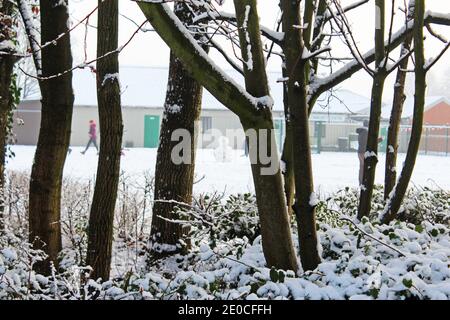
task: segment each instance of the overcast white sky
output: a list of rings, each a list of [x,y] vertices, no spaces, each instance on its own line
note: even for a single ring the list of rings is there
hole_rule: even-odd
[[[136,36],[133,41],[120,55],[120,64],[129,66],[168,66],[169,56],[169,49],[155,32],[145,32]],[[375,22],[374,1],[372,0],[366,5],[350,13],[348,17],[353,25],[353,31],[361,49],[364,52],[373,47],[373,40],[374,34],[373,27]],[[363,70],[341,85],[341,87],[370,97],[371,79]],[[279,14],[278,1],[272,0],[259,0],[259,11],[261,19],[261,23],[269,27],[273,27]],[[74,22],[83,17],[97,5],[97,0],[70,0],[70,8],[71,16]],[[139,24],[146,20],[135,2],[128,0],[120,0],[120,10],[122,14],[132,19]],[[83,61],[84,57],[83,47],[85,32],[84,26],[80,26],[73,35],[73,41],[75,61],[79,63]],[[120,25],[120,43],[125,43],[136,29],[136,25],[121,16]],[[441,62],[434,67],[439,76],[441,81],[450,81],[449,69],[450,51]],[[450,1],[434,0],[427,0],[427,9],[443,13],[450,13]],[[442,47],[442,43],[428,37],[426,47],[428,59],[437,55]],[[96,45],[96,28],[88,28],[88,54],[92,59],[95,55]],[[395,72],[386,83],[384,99],[388,103],[392,98]],[[268,69],[272,71],[280,71],[280,58],[272,57],[268,64]],[[347,55],[344,46],[337,42],[332,45],[333,52],[340,56]],[[231,69],[220,56],[213,52],[213,58],[219,65],[226,69]],[[403,12],[397,11],[395,27],[399,28],[404,21]],[[222,10],[233,13],[233,1],[226,0]],[[450,27],[435,28],[442,34],[450,39]],[[396,7],[403,6],[403,0],[396,0]],[[357,0],[342,0],[344,6]],[[96,25],[96,20],[94,16],[90,21],[91,25]],[[387,9],[390,13],[390,1],[386,1]],[[399,56],[397,52],[393,57]]]

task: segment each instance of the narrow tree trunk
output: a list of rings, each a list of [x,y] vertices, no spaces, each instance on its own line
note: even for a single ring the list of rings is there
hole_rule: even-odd
[[[263,118],[257,122],[249,124],[245,122],[242,122],[244,129],[247,133],[252,131],[256,132],[257,140],[250,144],[249,151],[252,165],[251,165],[259,215],[260,219],[263,251],[267,264],[280,269],[298,271],[297,260],[292,240],[289,218],[286,208],[286,198],[283,190],[283,181],[280,168],[273,174],[264,174],[264,170],[267,169],[267,165],[262,164],[259,155],[259,148],[266,146],[269,153],[271,149],[276,151],[274,130],[271,112],[267,112]],[[271,160],[273,162],[279,161],[277,154],[270,154]],[[266,140],[263,135],[259,134],[264,131],[268,133]]]
[[[397,164],[398,146],[399,146],[398,138],[401,121],[401,115],[403,110],[403,106],[406,99],[405,90],[405,86],[407,74],[406,70],[410,59],[403,59],[399,66],[397,73],[395,85],[394,94],[387,139],[386,161],[385,170],[385,175],[384,198],[388,200],[390,193],[391,193],[396,182]],[[401,57],[410,52],[413,34],[408,34],[405,39],[404,43],[402,44],[400,57]],[[409,5],[408,22],[412,20],[414,16],[414,0]]]
[[[71,126],[74,99],[72,85],[72,73],[67,73],[65,75],[47,80],[41,80],[42,102],[41,123],[38,141],[31,175],[29,207],[29,220],[30,242],[34,243],[35,248],[43,249],[48,255],[48,260],[37,265],[36,269],[40,272],[48,274],[50,270],[49,260],[57,263],[57,256],[61,248],[61,233],[60,216],[61,190],[63,170],[70,140]],[[40,1],[41,17],[41,42],[46,43],[54,40],[61,34],[68,32],[68,8],[65,2],[58,0],[47,1]],[[72,67],[72,60],[70,40],[70,36],[64,36],[54,45],[46,46],[42,51],[42,76],[46,77],[58,74]]]
[[[14,65],[16,60],[12,51],[10,55],[5,53],[5,54],[0,55],[0,231],[3,231],[4,205],[5,168],[6,160],[6,153],[9,123],[10,118],[9,115],[12,110],[11,92],[10,91]],[[13,5],[10,1],[0,1],[0,42],[10,40],[14,37],[14,33],[12,27],[13,22],[11,17]]]
[[[295,199],[295,186],[293,152],[292,139],[292,127],[289,116],[288,93],[288,86],[287,82],[284,82],[284,105],[286,121],[286,134],[283,151],[282,159],[286,166],[284,175],[285,181],[285,190],[289,213],[291,216],[293,212],[293,206]],[[320,47],[325,36],[319,36],[322,30],[321,24],[323,23],[324,16],[327,9],[327,4],[325,0],[320,0],[317,4],[317,17],[314,17],[313,11],[315,10],[311,3],[307,3],[305,10],[308,15],[304,18],[311,22],[315,18],[315,23],[307,27],[307,32],[303,34],[303,39],[306,47],[311,51]],[[309,84],[312,76],[317,74],[320,59],[316,58],[309,62],[312,63],[311,69],[308,65],[305,71]],[[308,111],[310,115],[316,101],[310,101]],[[312,39],[315,39],[315,48],[310,48],[311,37],[311,33],[313,34]],[[284,66],[283,71],[283,78],[288,78],[288,75]],[[321,37],[321,41],[316,39]]]
[[[12,77],[14,62],[13,56],[0,56],[0,231],[2,231],[4,226],[3,222],[4,216],[4,210],[5,196],[4,192],[5,182],[5,170],[6,160],[7,142],[10,124],[9,125],[11,111],[12,108],[10,88]]]
[[[379,23],[375,29],[375,73],[373,76],[373,82],[371,98],[370,116],[370,120],[368,132],[367,149],[365,156],[363,178],[363,182],[360,193],[360,199],[358,211],[358,218],[360,219],[370,214],[372,198],[374,188],[376,167],[378,162],[378,150],[380,122],[384,85],[387,74],[386,70],[384,41],[385,21],[385,5],[384,0],[377,0],[375,1],[377,19]]]
[[[120,93],[118,54],[113,54],[97,61],[97,91],[100,132],[100,149],[96,180],[89,221],[88,238],[87,264],[93,267],[92,278],[96,279],[100,277],[105,281],[109,279],[112,248],[114,216],[120,172],[121,148],[122,144],[123,128]],[[117,48],[118,44],[118,17],[119,13],[118,0],[99,0],[98,17],[98,28],[97,57],[101,57]]]
[[[283,151],[281,159],[285,165],[283,177],[284,175],[284,187],[289,217],[292,217],[293,213],[293,207],[295,200],[295,181],[294,170],[293,147],[293,139],[292,126],[290,120],[286,120],[286,135],[285,137]]]
[[[200,115],[203,89],[199,83],[185,70],[181,61],[171,54],[170,61],[168,87],[164,109],[164,114],[161,127],[160,142],[158,149],[155,176],[155,201],[153,207],[151,237],[153,258],[182,250],[190,244],[187,234],[188,228],[178,223],[172,223],[166,220],[179,219],[174,212],[176,205],[165,201],[174,201],[188,204],[192,204],[192,197],[195,167],[196,147],[196,123],[199,119]],[[192,25],[193,13],[184,2],[176,2],[174,11],[182,23],[191,29],[200,29]],[[184,161],[180,163],[172,158],[172,149],[181,142],[177,140],[172,141],[172,136],[176,130],[184,134],[181,143],[185,143],[189,150],[185,149],[188,154],[176,155],[183,157]],[[172,248],[164,253],[160,245],[166,245],[165,250]],[[184,141],[187,137],[188,141]]]
[[[376,168],[378,161],[378,135],[380,127],[380,122],[382,103],[382,96],[385,79],[385,75],[380,73],[375,76],[372,91],[370,118],[368,133],[367,147],[365,155],[363,177],[363,182],[361,186],[359,207],[358,212],[358,219],[370,215],[371,203],[374,189]]]
[[[289,77],[288,87],[289,114],[292,127],[293,141],[293,154],[296,192],[294,210],[297,218],[301,261],[304,270],[314,270],[320,262],[320,257],[317,248],[318,242],[316,230],[315,211],[316,202],[311,201],[314,193],[310,142],[309,137],[309,110],[307,102],[307,80],[308,62],[302,58],[305,47],[304,40],[306,36],[300,28],[294,27],[302,24],[300,13],[300,1],[285,0],[280,3],[283,11],[283,29],[285,33],[285,41],[284,52],[286,60],[287,72]],[[307,17],[313,17],[308,12]]]
[[[293,152],[292,131],[291,118],[290,120],[288,97],[288,86],[287,82],[283,82],[283,100],[285,117],[285,121],[286,133],[283,148],[281,159],[283,162],[285,167],[284,170],[284,187],[289,217],[292,217],[293,213],[293,207],[295,199],[295,188],[294,167]],[[283,68],[283,78],[287,78],[287,72],[285,68]]]
[[[411,136],[405,161],[399,180],[390,196],[383,214],[381,218],[382,223],[388,223],[394,219],[397,215],[406,193],[414,168],[420,144],[423,126],[424,106],[425,102],[426,82],[426,75],[427,71],[425,67],[424,44],[423,36],[425,4],[425,0],[415,0],[414,50],[415,60],[415,89],[414,112]]]

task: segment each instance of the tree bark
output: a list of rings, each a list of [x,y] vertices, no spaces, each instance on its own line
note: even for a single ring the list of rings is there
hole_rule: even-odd
[[[256,145],[250,145],[249,150],[255,190],[260,218],[263,249],[268,265],[283,269],[297,270],[297,262],[292,240],[281,173],[279,166],[280,159],[275,144],[274,128],[271,108],[261,108],[259,117],[250,122],[240,119],[247,133],[253,130],[257,133]],[[234,0],[244,69],[246,88],[249,93],[257,98],[264,97],[271,97],[267,79],[265,60],[261,40],[256,0]],[[276,161],[278,168],[274,174],[264,174],[265,165],[260,157],[260,149],[265,146],[271,157],[272,164]],[[267,137],[260,134],[267,131]],[[273,155],[271,150],[275,150]]]
[[[100,149],[96,180],[89,221],[88,238],[88,247],[86,263],[94,269],[90,277],[95,279],[101,278],[105,281],[109,279],[112,250],[114,216],[120,172],[121,151],[123,131],[123,127],[120,92],[118,54],[115,53],[97,61],[97,91],[100,132]],[[118,45],[119,13],[118,0],[99,0],[98,15],[98,28],[97,57],[103,57],[106,53],[116,50]]]
[[[286,135],[283,148],[282,159],[285,164],[285,171],[284,175],[285,181],[285,190],[288,208],[290,217],[293,213],[293,206],[295,199],[295,186],[294,167],[292,139],[292,127],[289,113],[288,94],[288,82],[283,82],[284,90],[284,107],[286,122]],[[320,47],[324,38],[322,35],[318,41],[317,39],[321,33],[325,18],[325,13],[327,9],[327,4],[325,0],[320,0],[317,4],[317,12],[316,16],[312,13],[316,10],[312,3],[307,3],[305,10],[306,15],[305,20],[310,21],[308,27],[303,35],[304,45],[311,51],[320,48]],[[317,75],[319,64],[319,58],[315,58],[310,61],[311,67],[308,64],[305,72],[307,81],[310,82],[312,77]],[[309,100],[308,115],[309,117],[316,101]],[[285,66],[283,69],[283,78],[289,78]],[[311,32],[315,41],[314,48],[311,48]]]
[[[3,231],[4,207],[4,197],[5,175],[6,153],[8,135],[9,129],[11,125],[9,116],[12,110],[12,96],[10,91],[13,73],[13,68],[17,58],[13,57],[14,52],[10,52],[10,54],[5,53],[0,55],[0,231]],[[13,4],[8,1],[2,1],[0,4],[0,41],[10,41],[15,36],[12,27],[13,22],[11,17],[13,10]]]
[[[158,148],[155,176],[155,190],[152,220],[151,238],[152,258],[161,256],[180,251],[191,245],[187,235],[189,229],[178,223],[172,223],[167,220],[180,220],[175,215],[175,204],[161,201],[171,200],[191,205],[192,201],[196,151],[196,124],[200,116],[203,88],[190,74],[183,66],[182,62],[171,52],[168,85],[161,128],[160,141]],[[172,135],[177,130],[186,134],[182,139],[189,138],[191,141],[181,141],[189,145],[190,150],[182,150],[189,153],[189,155],[182,155],[185,160],[181,163],[175,163],[172,158],[172,151],[179,141],[172,141]],[[176,2],[174,11],[182,23],[193,31],[200,31],[193,23],[194,14],[184,2]],[[169,245],[164,247],[171,250],[164,252],[160,245]]]
[[[192,37],[186,34],[186,30],[180,27],[176,18],[166,4],[161,4],[146,2],[139,2],[138,4],[144,14],[164,41],[168,44],[174,54],[183,62],[185,67],[198,82],[214,95],[217,99],[238,116],[245,130],[252,129],[258,132],[262,129],[271,130],[269,148],[274,140],[272,115],[266,99],[256,99],[266,95],[258,95],[248,90],[255,82],[263,83],[264,76],[259,75],[252,80],[246,79],[247,91],[243,90],[226,76],[207,58],[203,49],[193,41]],[[256,161],[252,167],[253,177],[256,192],[258,209],[261,221],[263,249],[267,264],[271,266],[284,269],[297,270],[297,263],[291,236],[280,170],[274,175],[264,176],[260,171],[266,167],[260,162]],[[248,23],[252,54],[256,66],[265,65],[262,53],[260,34],[255,0],[250,2],[244,1],[240,6],[241,25],[245,11],[245,5],[251,5]],[[263,84],[258,86],[261,91],[268,86]],[[242,35],[242,24],[239,31]],[[257,40],[254,46],[253,40]],[[244,56],[247,45],[244,49]],[[246,78],[250,78],[247,73]]]
[[[309,68],[307,60],[303,59],[303,53],[306,47],[304,39],[308,37],[309,31],[304,34],[302,29],[294,27],[302,24],[300,13],[300,1],[282,0],[281,4],[283,15],[283,29],[285,33],[284,50],[288,76],[288,94],[289,114],[292,127],[293,155],[296,193],[294,209],[297,219],[301,262],[304,270],[314,270],[320,262],[320,258],[317,247],[318,243],[316,230],[315,211],[316,204],[311,201],[314,193],[311,154],[311,148],[309,138],[309,110],[307,100],[307,85],[309,81],[307,77]],[[308,10],[314,9],[310,5],[305,15],[310,23],[313,15]]]
[[[288,92],[287,83],[284,83],[283,86],[284,87],[283,98],[285,117],[286,135],[284,141],[283,150],[281,158],[283,162],[285,167],[284,175],[284,187],[289,217],[292,217],[293,213],[293,207],[295,199],[295,189],[294,166],[293,151],[292,132],[292,128],[289,111],[288,98]],[[287,77],[284,74],[283,77]]]
[[[74,99],[72,85],[72,72],[59,77],[41,81],[42,100],[41,123],[39,135],[31,176],[29,206],[29,239],[37,249],[43,249],[48,255],[48,259],[36,265],[36,270],[47,275],[50,271],[50,260],[57,264],[57,256],[61,248],[61,236],[60,213],[62,176],[70,139],[73,104]],[[41,17],[41,42],[46,43],[54,40],[61,34],[68,32],[68,8],[65,2],[57,0],[40,1]],[[70,40],[70,36],[64,36],[54,45],[46,46],[42,51],[42,77],[46,77],[58,74],[72,67],[72,60]]]
[[[411,135],[406,158],[404,164],[399,180],[389,198],[381,219],[382,223],[388,223],[396,217],[403,201],[413,172],[420,144],[423,126],[424,106],[425,102],[426,82],[426,75],[427,71],[425,67],[424,42],[424,35],[423,30],[424,24],[425,4],[425,0],[416,0],[415,3],[414,49],[415,63],[415,88],[414,111],[413,121]]]
[[[360,193],[360,199],[358,211],[358,219],[362,219],[362,217],[366,217],[370,214],[372,198],[374,188],[376,167],[378,162],[378,152],[379,134],[383,92],[385,80],[387,75],[385,59],[386,53],[384,44],[385,18],[385,5],[384,0],[376,0],[375,4],[379,17],[379,21],[380,25],[375,27],[375,73],[373,76],[373,82],[371,98],[370,119],[368,133],[367,147],[365,156],[363,178],[363,182]]]
[[[405,91],[405,87],[407,74],[406,70],[410,59],[403,59],[399,66],[397,73],[395,85],[394,94],[387,139],[386,161],[385,170],[385,175],[384,198],[387,200],[394,187],[396,182],[398,146],[399,146],[398,138],[401,121],[401,116],[406,98]],[[402,44],[400,58],[410,51],[413,36],[412,34],[408,34],[405,39],[404,43]],[[407,21],[411,21],[414,17],[414,1],[409,3],[409,9]]]

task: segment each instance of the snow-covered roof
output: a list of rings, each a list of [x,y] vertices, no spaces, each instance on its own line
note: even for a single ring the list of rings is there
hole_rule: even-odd
[[[161,107],[164,103],[167,85],[168,73],[168,68],[164,67],[141,67],[125,66],[120,68],[120,81],[122,89],[122,104],[127,107]],[[340,89],[333,92],[333,94],[328,93],[324,93],[317,101],[314,113],[353,114],[370,105],[370,99],[347,90]],[[78,69],[73,72],[73,79],[75,95],[75,105],[80,106],[97,106],[95,78],[95,74],[88,69]],[[282,78],[281,73],[277,72],[268,72],[268,77],[271,90],[271,94],[275,101],[274,110],[279,111],[283,111],[283,84],[276,81]],[[213,110],[223,110],[227,109],[209,93],[205,89],[202,108]],[[242,76],[238,72],[234,71],[227,71],[228,75],[241,85],[244,86],[244,81]],[[27,100],[37,99],[32,97]]]
[[[450,109],[450,101],[446,97],[440,96],[428,96],[425,100],[425,110],[432,108],[442,102],[446,102]],[[403,119],[408,119],[413,117],[414,111],[414,97],[408,97],[405,102],[403,109],[402,116]],[[392,106],[391,104],[384,106],[382,110],[382,118],[389,119],[391,114]]]

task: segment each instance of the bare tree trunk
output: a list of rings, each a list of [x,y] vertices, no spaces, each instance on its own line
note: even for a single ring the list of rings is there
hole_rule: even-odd
[[[292,137],[292,127],[289,113],[288,92],[288,86],[287,82],[284,82],[284,108],[286,120],[286,136],[285,138],[282,159],[285,164],[285,171],[284,175],[285,181],[285,190],[289,214],[291,216],[293,212],[293,206],[295,199],[295,186],[294,167]],[[325,19],[325,13],[327,9],[327,4],[325,0],[321,0],[315,4],[311,2],[306,3],[305,13],[307,13],[305,20],[311,21],[315,18],[315,22],[310,24],[306,29],[306,32],[302,35],[305,47],[312,52],[311,44],[311,34],[313,35],[312,39],[315,39],[315,49],[320,48],[323,40],[324,36],[320,36],[322,29],[323,19]],[[319,59],[316,58],[311,60],[312,66],[310,67],[307,63],[305,72],[308,83],[310,82],[312,75],[316,75],[319,67]],[[308,112],[310,117],[310,115],[315,103],[315,99],[309,101]],[[289,78],[285,66],[283,69],[283,79]],[[317,6],[317,17],[314,17],[313,13],[316,9],[313,5]]]
[[[289,219],[286,207],[286,201],[281,173],[279,166],[279,159],[275,141],[272,114],[270,109],[266,108],[261,111],[261,115],[251,123],[241,119],[244,128],[247,132],[254,130],[257,134],[256,150],[252,150],[255,146],[250,145],[250,157],[252,164],[253,177],[261,224],[263,250],[268,264],[277,268],[297,270],[297,263],[292,241]],[[270,93],[265,68],[265,59],[263,53],[259,25],[259,17],[257,9],[256,0],[234,0],[235,7],[244,69],[246,87],[247,91],[255,97],[269,97]],[[277,162],[278,168],[275,173],[265,174],[263,169],[268,166],[262,163],[259,150],[262,146],[267,146],[266,150],[270,153],[271,162]],[[262,132],[268,132],[265,140]],[[271,150],[275,150],[275,154],[272,154]]]
[[[316,230],[315,211],[316,204],[312,200],[314,192],[310,143],[309,138],[309,110],[307,101],[308,67],[308,60],[303,59],[303,53],[305,49],[304,39],[308,37],[309,31],[304,34],[302,29],[294,27],[302,24],[300,13],[300,1],[285,0],[280,2],[283,12],[283,29],[285,33],[285,41],[284,52],[286,60],[287,72],[289,77],[288,84],[288,92],[289,114],[292,127],[293,140],[293,154],[296,192],[294,210],[297,218],[301,261],[304,270],[314,270],[320,262],[320,258],[317,247],[318,243]],[[312,6],[308,5],[305,15],[309,24],[312,19]]]
[[[287,82],[283,82],[283,100],[285,117],[285,121],[286,133],[284,141],[282,154],[281,159],[285,165],[283,176],[284,174],[284,187],[289,217],[292,217],[293,213],[293,207],[295,199],[295,189],[294,166],[293,153],[292,128],[289,110],[288,95],[288,86]],[[287,73],[286,68],[283,68],[283,78],[288,77]]]
[[[386,54],[384,45],[385,19],[385,4],[384,0],[376,0],[375,5],[377,13],[378,24],[375,29],[375,73],[373,76],[373,84],[371,97],[370,120],[368,132],[367,149],[365,156],[363,178],[363,183],[361,187],[359,207],[358,210],[358,218],[360,219],[370,214],[372,198],[374,188],[376,167],[378,162],[378,152],[379,134],[383,92],[385,80],[387,75],[385,59]]]
[[[388,223],[394,219],[397,215],[406,193],[414,168],[420,144],[423,126],[423,121],[426,86],[426,75],[427,71],[425,67],[424,42],[424,35],[423,30],[424,26],[425,0],[415,0],[414,52],[415,58],[415,89],[414,112],[411,136],[405,161],[399,180],[390,196],[383,214],[381,218],[382,223]]]
[[[286,126],[286,135],[285,137],[283,151],[281,159],[284,163],[285,169],[283,176],[284,176],[284,187],[289,217],[292,217],[293,213],[293,207],[295,200],[295,181],[294,170],[293,147],[293,137],[291,121],[287,119],[285,122]]]
[[[394,94],[387,139],[386,161],[385,170],[385,175],[384,198],[388,199],[396,183],[397,161],[398,149],[399,143],[398,138],[401,121],[401,115],[403,110],[403,106],[406,99],[405,90],[405,86],[407,74],[406,70],[410,59],[403,59],[399,66],[397,73],[395,85]],[[404,43],[402,44],[400,58],[409,52],[411,48],[413,34],[408,34],[405,39]],[[414,1],[409,3],[409,9],[407,21],[411,21],[414,17]]]
[[[286,200],[283,188],[283,182],[280,169],[274,174],[265,175],[261,172],[268,167],[261,163],[261,159],[252,159],[252,165],[251,165],[260,220],[263,251],[268,266],[274,267],[285,270],[291,270],[298,271],[297,260],[292,240],[289,218],[286,208]],[[276,147],[271,146],[275,143],[274,131],[271,113],[267,112],[266,117],[262,119],[255,124],[249,124],[242,122],[244,128],[247,132],[254,130],[258,133],[265,129],[268,133],[267,140],[259,136],[255,144],[259,149],[263,145],[267,146],[267,150],[276,150]],[[254,150],[250,144],[250,155],[257,154],[258,150]],[[279,161],[276,155],[271,154],[272,161]]]
[[[248,34],[251,46],[242,47],[244,61],[249,62],[247,48],[251,49],[253,60],[252,73],[247,66],[245,73],[247,92],[228,79],[206,56],[205,52],[186,35],[186,30],[180,27],[167,5],[148,2],[139,2],[138,5],[161,37],[170,47],[175,55],[183,62],[185,67],[197,81],[214,95],[217,99],[238,116],[245,130],[252,129],[258,132],[264,129],[270,131],[268,147],[271,148],[274,138],[270,99],[266,96],[268,92],[265,70],[265,63],[262,48],[255,0],[246,0],[241,2],[236,1],[237,12],[240,35],[240,42]],[[252,168],[257,200],[258,209],[261,220],[263,251],[268,265],[288,270],[297,270],[297,263],[291,236],[281,174],[280,170],[271,175],[264,175],[260,169],[267,169],[260,161],[255,161]],[[246,6],[251,6],[248,15],[249,19],[245,19],[247,9]],[[243,21],[247,21],[247,28],[242,27]],[[279,165],[278,153],[275,160]],[[265,99],[256,99],[263,96]],[[244,34],[244,28],[248,31]]]
[[[8,133],[10,125],[10,114],[12,106],[11,84],[13,73],[13,69],[16,59],[13,55],[14,51],[10,54],[4,54],[0,55],[0,231],[3,231],[4,199],[5,175],[6,153]],[[12,2],[6,1],[0,1],[0,41],[10,41],[15,36],[12,27],[13,22],[11,16],[13,10],[13,6]]]
[[[87,264],[93,267],[92,278],[101,278],[105,281],[109,279],[110,271],[112,248],[114,216],[120,172],[120,167],[123,127],[120,92],[118,54],[113,54],[97,61],[97,91],[100,131],[100,146],[99,159],[95,186],[89,221],[88,239]],[[97,57],[101,57],[117,48],[118,44],[119,15],[118,0],[99,0],[98,17],[98,28]]]
[[[31,175],[29,207],[29,220],[30,242],[34,243],[35,248],[43,249],[48,255],[48,260],[36,265],[37,271],[47,274],[50,272],[50,261],[57,263],[57,256],[61,248],[61,235],[60,214],[61,192],[63,169],[69,145],[74,96],[72,86],[72,72],[59,77],[41,81],[42,101],[41,124],[37,146]],[[64,1],[56,0],[40,1],[41,17],[41,42],[46,43],[54,40],[61,34],[68,32],[68,7]],[[47,46],[42,50],[42,77],[46,77],[58,74],[72,67],[72,60],[70,40],[70,36],[63,36],[55,45]]]
[[[386,79],[384,74],[378,73],[374,78],[374,84],[373,82],[372,92],[370,118],[368,133],[367,147],[365,155],[363,177],[363,182],[361,186],[359,207],[358,212],[358,219],[362,219],[370,214],[372,197],[374,189],[376,168],[378,161],[378,135],[380,127],[380,122],[382,103],[382,97],[384,84]]]
[[[191,244],[187,236],[187,228],[178,223],[172,223],[166,220],[179,219],[174,212],[176,205],[163,201],[171,200],[188,204],[192,204],[192,197],[195,167],[196,147],[196,124],[200,116],[203,88],[185,69],[181,61],[171,54],[170,61],[168,87],[165,104],[164,114],[161,128],[160,143],[158,149],[155,176],[155,202],[153,208],[151,236],[152,246],[152,258],[183,250]],[[182,23],[191,29],[200,29],[191,22],[194,17],[192,10],[184,2],[176,2],[174,11]],[[190,150],[182,150],[190,154],[180,154],[184,159],[183,163],[175,163],[172,157],[172,151],[180,141],[172,141],[172,135],[177,130],[185,134],[181,139],[191,139],[187,141],[181,141],[188,145]],[[168,244],[173,249],[163,253],[160,244]]]

